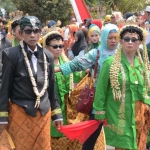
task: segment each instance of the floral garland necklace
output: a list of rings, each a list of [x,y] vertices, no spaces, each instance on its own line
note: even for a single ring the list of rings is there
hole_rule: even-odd
[[[37,84],[33,75],[32,70],[30,66],[29,60],[25,51],[23,41],[20,42],[20,46],[21,46],[25,61],[25,62],[27,66],[28,71],[30,78],[33,88],[33,90],[37,98],[36,99],[35,106],[33,107],[38,108],[39,108],[40,104],[40,99],[44,94],[46,91],[48,84],[47,80],[48,78],[47,63],[45,54],[43,52],[44,60],[44,84],[42,89],[41,92],[38,91]]]

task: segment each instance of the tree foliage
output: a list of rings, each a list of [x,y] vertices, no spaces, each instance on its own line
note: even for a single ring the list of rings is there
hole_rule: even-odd
[[[10,12],[17,10],[16,9],[16,7],[12,1],[13,0],[0,0],[0,7],[5,9],[8,15],[9,13]]]
[[[18,0],[12,0],[16,5],[17,9],[18,9],[24,12],[24,14],[28,13],[30,15],[34,15],[38,17],[43,23],[46,23],[47,20],[56,20],[54,21],[60,20],[64,22],[67,19],[71,12],[72,8],[69,0],[24,0],[26,1]]]
[[[139,0],[141,1],[137,0],[131,0],[133,1],[129,0],[122,0],[124,1],[120,0],[116,0],[118,1],[114,1],[114,6],[116,6],[118,10],[122,12],[123,13],[125,13],[129,11],[134,12],[136,12],[141,11],[145,9],[145,1],[147,0]]]
[[[115,10],[117,11],[121,11],[123,14],[129,11],[132,12],[141,11],[145,9],[146,5],[150,4],[150,0],[139,0],[141,1],[137,0],[85,0],[86,4],[91,7],[91,6],[94,7],[92,6],[97,7],[97,6],[101,7],[106,6],[107,10],[107,13],[110,14],[111,14],[111,12]]]

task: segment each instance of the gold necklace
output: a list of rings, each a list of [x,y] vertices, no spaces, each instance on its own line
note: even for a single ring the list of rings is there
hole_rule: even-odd
[[[24,56],[25,62],[26,63],[29,75],[33,88],[34,94],[35,92],[37,99],[36,97],[36,102],[34,107],[37,108],[39,108],[40,104],[40,99],[44,94],[46,91],[48,84],[47,79],[48,81],[48,77],[47,64],[46,57],[44,53],[43,52],[44,60],[44,84],[42,89],[41,92],[38,91],[37,84],[33,75],[32,70],[30,66],[29,60],[26,53],[24,49],[24,46],[23,41],[20,41],[20,45]]]

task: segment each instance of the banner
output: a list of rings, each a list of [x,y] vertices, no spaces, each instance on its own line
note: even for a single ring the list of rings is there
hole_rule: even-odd
[[[70,0],[71,3],[76,17],[77,21],[77,22],[81,23],[85,20],[83,19],[90,18],[91,18],[91,16],[84,1],[85,0]]]

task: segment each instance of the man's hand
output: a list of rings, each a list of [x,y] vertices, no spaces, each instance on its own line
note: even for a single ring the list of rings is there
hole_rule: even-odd
[[[1,134],[6,127],[7,129],[7,124],[0,124],[0,136]]]
[[[63,121],[61,120],[57,121],[54,121],[54,126],[59,130],[61,129],[59,128],[63,125]]]

